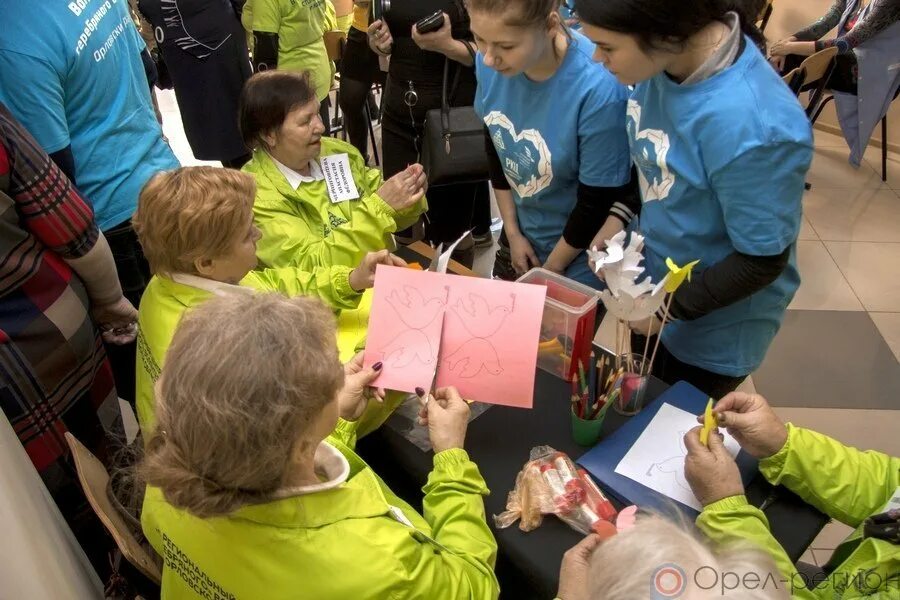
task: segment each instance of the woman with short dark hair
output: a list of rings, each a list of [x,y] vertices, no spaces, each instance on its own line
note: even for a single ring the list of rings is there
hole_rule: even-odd
[[[254,75],[243,88],[240,106],[240,127],[245,142],[253,151],[253,157],[243,170],[255,176],[258,185],[253,215],[262,235],[257,251],[261,264],[271,267],[295,266],[309,269],[322,266],[356,266],[367,252],[393,247],[392,233],[415,222],[425,208],[426,178],[421,166],[416,163],[384,182],[379,170],[368,168],[361,154],[350,144],[324,135],[325,128],[319,116],[318,100],[308,74],[283,71],[270,71]]]

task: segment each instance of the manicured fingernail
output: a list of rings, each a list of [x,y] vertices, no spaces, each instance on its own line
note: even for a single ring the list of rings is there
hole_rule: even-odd
[[[382,369],[383,365],[383,363],[382,362],[378,362],[372,365],[372,369],[376,371],[380,371]]]
[[[420,387],[416,387],[415,390],[416,395],[420,397],[422,397],[425,395],[425,391],[424,389]]]

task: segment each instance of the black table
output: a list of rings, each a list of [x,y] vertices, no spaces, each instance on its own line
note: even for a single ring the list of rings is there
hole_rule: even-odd
[[[572,441],[568,400],[570,391],[566,382],[538,370],[535,388],[534,408],[530,410],[493,406],[469,424],[465,448],[479,468],[491,491],[485,502],[487,518],[499,544],[497,571],[503,598],[547,600],[556,596],[559,566],[564,552],[582,539],[581,535],[553,516],[546,516],[540,528],[529,533],[522,533],[516,525],[500,530],[494,528],[492,516],[504,511],[508,492],[513,488],[517,474],[528,458],[532,447],[546,444],[566,453],[576,461],[586,450]],[[358,443],[358,451],[397,494],[421,511],[421,490],[432,467],[433,452],[423,452],[395,430],[390,422]],[[795,563],[828,521],[827,517],[784,488],[780,488],[775,501],[765,510],[774,536],[783,546]],[[747,487],[748,501],[758,506],[769,496],[772,488],[760,474]],[[627,419],[610,410],[603,426],[603,436],[607,435],[623,424]],[[655,379],[648,387],[648,402],[663,393],[669,386]]]

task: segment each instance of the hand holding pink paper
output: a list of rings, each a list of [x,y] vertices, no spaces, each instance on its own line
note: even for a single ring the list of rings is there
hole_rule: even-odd
[[[546,291],[544,287],[407,269],[380,265],[377,270],[365,358],[366,366],[382,360],[385,367],[378,384],[387,388],[411,392],[417,387],[429,388],[434,372],[434,362],[440,356],[437,374],[437,386],[456,386],[464,398],[482,402],[527,407],[532,405],[538,339]]]

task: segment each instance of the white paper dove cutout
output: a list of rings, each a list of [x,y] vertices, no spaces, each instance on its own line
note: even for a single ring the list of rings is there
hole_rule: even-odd
[[[647,318],[658,311],[666,297],[663,285],[651,286],[651,291],[633,296],[623,289],[617,297],[608,290],[600,292],[600,297],[609,312],[619,319],[625,321],[639,321]]]
[[[610,266],[620,262],[624,259],[624,250],[623,245],[626,233],[623,229],[611,239],[606,241],[607,246],[605,251],[599,250],[595,247],[587,250],[587,255],[594,264],[594,270],[596,274],[602,267]]]
[[[644,272],[642,251],[644,243],[644,237],[633,231],[625,247],[626,232],[622,231],[607,241],[607,247],[605,251],[594,249],[588,250],[588,255],[594,263],[595,272],[602,272],[608,289],[601,292],[600,297],[609,312],[622,321],[639,321],[647,318],[660,308],[665,298],[664,284],[668,276],[655,285],[649,276],[638,282],[638,277]]]

